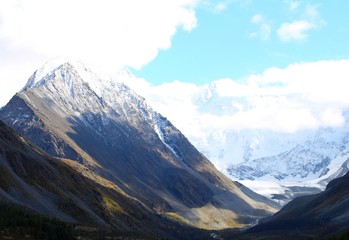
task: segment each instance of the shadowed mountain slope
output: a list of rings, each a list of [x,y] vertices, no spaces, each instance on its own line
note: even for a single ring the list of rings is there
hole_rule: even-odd
[[[54,156],[71,159],[80,164],[79,168],[96,176],[105,179],[119,187],[120,191],[142,203],[153,212],[167,215],[201,228],[218,229],[237,227],[252,223],[257,219],[274,213],[278,206],[269,200],[253,192],[239,183],[230,180],[222,174],[200,153],[192,145],[169,121],[151,109],[143,99],[123,84],[114,79],[103,79],[84,66],[65,63],[44,74],[38,71],[30,78],[27,85],[20,93],[16,94],[6,106],[0,110],[0,118],[44,151]]]
[[[18,205],[50,217],[54,217],[66,222],[81,225],[103,228],[110,227],[117,232],[156,237],[160,236],[173,239],[177,239],[186,234],[201,234],[200,238],[206,236],[192,228],[181,226],[165,218],[155,214],[141,203],[126,194],[111,182],[96,175],[80,164],[70,160],[51,157],[20,136],[2,122],[0,122],[0,201]]]
[[[263,239],[325,239],[334,236],[339,236],[343,233],[348,232],[349,228],[349,172],[346,175],[330,182],[325,191],[318,194],[300,197],[293,200],[277,213],[269,218],[264,219],[256,226],[248,230],[242,235],[234,236],[238,239]]]

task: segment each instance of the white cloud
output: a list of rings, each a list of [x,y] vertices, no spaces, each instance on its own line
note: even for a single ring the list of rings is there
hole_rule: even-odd
[[[271,37],[270,36],[272,29],[271,25],[267,19],[262,15],[260,14],[256,14],[251,18],[251,22],[259,27],[258,31],[254,32],[253,32],[249,35],[253,37],[258,37],[262,40],[267,40]]]
[[[284,132],[295,132],[300,129],[313,128],[318,128],[318,123],[312,114],[309,109],[302,108],[298,109],[286,108],[285,109],[278,106],[269,106],[264,108],[260,106],[247,111],[240,111],[233,115],[227,115],[219,116],[211,114],[204,114],[201,116],[204,124],[206,122],[206,128],[220,130],[233,130],[238,131],[244,129],[260,129]]]
[[[345,123],[345,119],[342,113],[342,110],[335,107],[331,108],[329,108],[322,111],[320,118],[321,116],[321,122],[325,124],[326,125],[337,127],[341,126]]]
[[[227,3],[223,2],[218,3],[215,7],[216,11],[219,12],[224,11],[227,7]]]
[[[301,4],[297,1],[291,0],[285,0],[284,2],[291,11],[294,11],[298,9],[300,5]]]
[[[72,1],[66,0],[55,1],[51,0],[5,0],[0,2],[0,84],[1,94],[15,87],[13,83],[29,78],[28,72],[21,73],[15,70],[30,64],[31,72],[48,60],[60,56],[64,56],[96,62],[111,67],[126,65],[139,68],[155,58],[159,50],[169,48],[171,44],[171,39],[179,27],[189,32],[196,24],[195,8],[198,0],[150,0],[146,1],[130,0],[121,0],[117,1],[109,0],[76,0]]]
[[[285,42],[292,41],[302,41],[308,38],[309,31],[321,27],[325,22],[321,17],[317,9],[317,5],[308,5],[304,11],[303,18],[289,22],[282,23],[280,27],[277,31],[277,33],[280,39]],[[293,1],[286,1],[292,6]],[[297,7],[298,9],[298,4]]]
[[[150,85],[146,88],[139,89],[138,92],[146,98],[154,108],[165,116],[177,126],[190,139],[199,139],[209,132],[222,130],[227,131],[231,130],[238,131],[245,129],[260,129],[291,133],[306,129],[316,129],[320,127],[339,127],[343,125],[345,120],[342,112],[349,108],[349,94],[347,94],[347,87],[349,76],[349,60],[340,60],[336,61],[324,61],[292,64],[285,68],[272,68],[265,70],[262,74],[251,75],[237,81],[228,78],[215,81],[209,85],[201,86],[177,81],[154,87]]]
[[[315,5],[309,5],[308,7],[307,5],[305,12],[305,16],[309,19],[313,21],[319,21],[320,17],[320,15],[317,9],[317,6]]]
[[[279,29],[277,31],[278,36],[279,36],[282,41],[301,40],[305,40],[308,36],[307,32],[311,29],[315,28],[315,25],[310,22],[303,20],[298,20],[300,21],[296,21],[289,23],[283,23]]]
[[[279,90],[284,90],[284,94],[295,94],[300,93],[310,101],[317,104],[331,103],[340,106],[349,106],[349,96],[346,88],[349,75],[349,60],[340,60],[334,61],[322,61],[306,63],[297,63],[289,65],[286,69],[274,68],[267,69],[263,74],[249,76],[247,80],[251,86],[253,84],[259,86],[259,89],[263,89],[267,86],[275,86],[275,84],[280,84]]]
[[[251,22],[255,24],[259,24],[263,22],[264,18],[261,14],[257,14],[253,16],[251,20]]]
[[[14,76],[19,75],[25,75],[26,77],[30,76],[33,72],[33,70],[30,64],[24,64],[20,70],[20,73],[18,67],[14,64],[1,64],[0,67],[0,107],[1,107],[7,103],[15,93],[19,91],[26,84],[27,80],[26,78],[23,78],[19,80],[15,78],[14,77]]]
[[[178,26],[190,31],[196,25],[196,18],[193,9],[195,2],[190,0],[174,1],[163,1],[159,0],[141,1],[134,0],[122,1],[103,0],[99,1],[92,0],[86,1],[79,0],[73,1],[64,0],[58,1],[36,0],[22,0],[1,6],[2,25],[2,38],[9,39],[9,47],[30,49],[42,54],[52,57],[59,55],[66,55],[86,59],[123,64],[140,67],[154,58],[159,50],[168,48],[171,44],[171,38],[175,33]]]
[[[156,86],[148,85],[148,87],[143,86],[142,88],[137,87],[133,89],[147,99],[152,108],[161,113],[166,117],[170,118],[171,122],[175,123],[178,128],[182,131],[197,136],[201,136],[205,133],[202,132],[201,125],[197,124],[200,120],[199,115],[197,115],[197,108],[196,101],[200,98],[202,89],[198,86],[194,84],[177,81],[174,81],[170,83],[166,83]],[[138,79],[136,79],[133,86],[138,86]]]
[[[220,13],[228,8],[228,7],[231,3],[231,0],[220,0],[216,1],[208,0],[201,0],[200,2],[203,7],[207,10],[214,13]]]

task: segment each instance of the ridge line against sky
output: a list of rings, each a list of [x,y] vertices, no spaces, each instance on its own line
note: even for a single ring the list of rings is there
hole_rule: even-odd
[[[242,115],[213,117],[205,115],[206,119],[216,126],[220,125],[235,129],[241,127],[250,128],[271,128],[266,122],[275,108],[286,109],[270,123],[279,126],[279,131],[293,132],[299,129],[323,126],[339,126],[343,124],[343,112],[349,102],[343,89],[347,86],[349,50],[347,46],[349,39],[348,15],[349,1],[301,0],[268,0],[264,1],[250,0],[151,0],[147,1],[133,0],[121,1],[103,0],[99,1],[93,0],[58,1],[48,0],[0,0],[0,106],[4,105],[14,94],[22,88],[33,71],[50,59],[65,56],[94,62],[110,69],[116,69],[124,65],[130,67],[135,74],[141,78],[146,79],[146,83],[138,81],[139,86],[147,85],[144,94],[159,100],[158,105],[166,103],[172,105],[161,93],[180,98],[192,98],[206,84],[213,83],[219,86],[224,86],[223,97],[239,90],[244,97],[254,94],[261,96],[270,96],[270,90],[287,99],[276,104],[268,102],[273,107],[255,109]],[[291,116],[298,113],[306,123],[299,122],[287,128],[278,122],[285,121],[284,116]],[[247,126],[240,126],[246,119],[257,118],[265,122],[252,122]],[[195,106],[189,105],[188,110],[195,111]],[[295,94],[299,98],[294,101]],[[183,87],[189,88],[183,92]]]

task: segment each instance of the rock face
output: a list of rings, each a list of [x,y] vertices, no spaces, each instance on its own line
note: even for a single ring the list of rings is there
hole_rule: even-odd
[[[106,179],[127,195],[143,204],[154,213],[158,213],[176,218],[198,227],[213,229],[218,229],[242,226],[276,211],[277,205],[240,184],[230,180],[222,174],[200,153],[190,143],[169,121],[151,109],[142,97],[137,95],[125,85],[114,79],[102,78],[82,64],[65,63],[49,68],[45,66],[34,73],[22,91],[14,96],[8,104],[0,110],[1,119],[44,151],[52,156],[71,159],[98,178]]]

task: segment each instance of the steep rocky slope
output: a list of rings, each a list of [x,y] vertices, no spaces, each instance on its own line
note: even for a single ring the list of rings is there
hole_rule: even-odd
[[[31,77],[23,90],[14,96],[11,100],[0,112],[0,118],[43,150],[54,156],[72,159],[98,178],[103,178],[119,187],[120,191],[140,202],[155,213],[163,214],[202,228],[217,229],[242,226],[274,212],[278,208],[275,204],[238,183],[230,180],[222,174],[201,154],[189,142],[169,121],[151,109],[143,99],[117,80],[113,79],[103,79],[84,65],[65,63],[49,70],[39,70]]]
[[[95,174],[77,162],[70,160],[51,157],[20,136],[2,122],[0,122],[0,201],[20,206],[47,216],[56,218],[69,223],[86,226],[93,226],[99,228],[111,228],[117,232],[154,237],[159,236],[177,239],[182,234],[178,229],[189,234],[196,234],[196,230],[180,226],[176,223],[157,215],[137,200],[129,196],[113,183]]]

